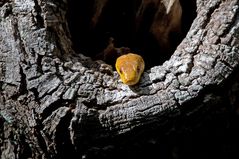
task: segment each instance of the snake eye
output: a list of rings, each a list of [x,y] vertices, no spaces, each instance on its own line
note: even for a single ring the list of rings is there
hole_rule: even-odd
[[[141,72],[140,71],[140,67],[138,65],[136,69],[137,73]]]
[[[123,73],[122,69],[120,69],[119,72],[121,75]]]

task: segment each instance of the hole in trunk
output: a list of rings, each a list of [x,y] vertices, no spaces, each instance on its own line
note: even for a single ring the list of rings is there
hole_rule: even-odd
[[[153,66],[162,64],[166,60],[168,60],[178,45],[185,36],[190,27],[192,22],[196,15],[196,0],[189,1],[185,0],[180,0],[182,10],[181,25],[178,25],[178,19],[180,19],[180,12],[176,4],[177,0],[175,0],[174,5],[171,7],[166,8],[160,0],[82,0],[68,0],[68,5],[69,5],[67,17],[70,31],[72,36],[73,46],[74,50],[92,58],[95,59],[104,57],[105,62],[114,65],[117,56],[119,52],[124,53],[131,52],[139,54],[144,58],[146,64],[146,68],[149,68]],[[119,49],[113,51],[109,49],[109,41],[111,41],[114,47]],[[166,6],[170,6],[170,4],[166,4]],[[168,1],[163,3],[168,3]]]

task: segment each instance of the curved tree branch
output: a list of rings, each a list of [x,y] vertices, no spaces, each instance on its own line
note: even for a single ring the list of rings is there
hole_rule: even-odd
[[[197,0],[197,15],[186,36],[177,48],[169,60],[158,66],[153,67],[145,71],[139,85],[130,87],[121,83],[116,72],[111,70],[106,64],[94,61],[90,58],[77,53],[73,49],[69,30],[66,18],[67,4],[65,0],[60,1],[36,0],[16,0],[0,2],[0,81],[1,87],[0,106],[1,136],[2,158],[19,158],[23,157],[40,158],[51,158],[63,150],[64,144],[68,146],[67,150],[75,151],[85,149],[101,140],[106,140],[135,132],[140,132],[153,125],[158,129],[172,122],[175,118],[192,116],[198,112],[207,110],[220,103],[220,97],[226,94],[231,95],[231,103],[237,101],[233,98],[236,91],[231,91],[238,73],[239,51],[239,29],[238,0],[211,0],[207,1]],[[225,84],[229,85],[224,93],[217,92],[224,92]],[[173,123],[169,129],[174,128]]]

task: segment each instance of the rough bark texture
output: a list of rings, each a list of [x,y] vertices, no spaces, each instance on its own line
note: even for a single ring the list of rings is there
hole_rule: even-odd
[[[121,157],[125,157],[123,147],[129,148],[127,152],[131,151],[128,144],[136,147],[133,151],[139,153],[135,150],[144,151],[137,145],[153,145],[161,147],[159,154],[163,153],[166,145],[158,145],[158,142],[164,143],[164,135],[174,131],[185,131],[206,122],[207,118],[221,112],[232,112],[237,114],[239,89],[238,77],[239,49],[239,27],[238,0],[197,0],[196,6],[197,16],[187,34],[169,60],[160,65],[146,70],[139,85],[130,87],[121,83],[115,71],[111,73],[104,64],[98,63],[85,56],[74,52],[66,19],[67,1],[63,0],[56,1],[46,0],[3,0],[0,4],[0,146],[1,158],[66,158],[77,154],[77,158],[96,158],[100,156],[107,157],[111,152],[118,153]],[[176,150],[172,151],[178,155]]]

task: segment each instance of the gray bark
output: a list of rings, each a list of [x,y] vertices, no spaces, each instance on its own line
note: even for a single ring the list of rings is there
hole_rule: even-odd
[[[206,114],[210,116],[212,112],[228,110],[230,106],[237,110],[239,89],[238,77],[239,49],[239,27],[238,0],[197,0],[197,15],[192,24],[190,29],[169,60],[160,65],[145,70],[139,85],[132,87],[122,84],[116,72],[111,72],[106,65],[93,60],[85,55],[75,52],[72,48],[71,38],[66,19],[67,0],[56,1],[44,0],[6,0],[0,3],[0,146],[1,158],[64,158],[59,154],[64,154],[68,157],[72,154],[79,154],[83,158],[88,156],[84,153],[93,147],[98,151],[104,151],[100,148],[111,148],[116,140],[127,140],[133,136],[147,131],[152,132],[162,130],[162,134],[175,130],[179,130],[200,124],[201,119],[205,120]]]

